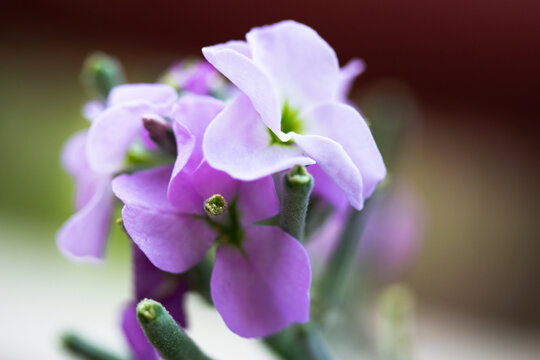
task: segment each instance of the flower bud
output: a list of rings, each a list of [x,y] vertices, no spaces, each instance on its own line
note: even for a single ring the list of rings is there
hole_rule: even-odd
[[[177,147],[176,140],[174,134],[170,125],[166,120],[159,116],[155,114],[147,114],[143,116],[142,120],[144,128],[148,131],[150,138],[164,151],[173,155],[177,155]]]
[[[121,63],[115,58],[100,52],[96,52],[89,56],[84,63],[81,75],[81,81],[93,96],[97,95],[105,99],[112,88],[125,82],[124,72]]]

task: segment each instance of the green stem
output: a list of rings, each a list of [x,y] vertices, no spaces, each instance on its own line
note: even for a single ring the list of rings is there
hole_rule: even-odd
[[[282,192],[280,208],[280,227],[299,241],[303,242],[304,238],[306,213],[308,208],[309,198],[314,184],[313,177],[307,171],[304,166],[296,165],[286,174],[282,177]]]
[[[284,360],[331,360],[332,358],[324,340],[321,335],[316,325],[312,323],[306,324],[294,325],[277,334],[264,339],[264,343]]]
[[[122,358],[108,352],[88,342],[81,337],[73,333],[69,333],[62,336],[62,344],[66,350],[67,350],[72,354],[80,358],[88,360],[123,360]]]
[[[159,352],[162,358],[166,360],[210,360],[178,325],[172,317],[162,305],[154,300],[144,299],[137,305],[137,319],[147,339]]]
[[[347,285],[356,260],[357,248],[362,235],[371,205],[375,200],[371,199],[365,202],[363,211],[352,210],[345,228],[337,245],[332,253],[321,278],[318,289],[318,316],[321,317],[328,311],[339,306],[344,298],[347,289]]]

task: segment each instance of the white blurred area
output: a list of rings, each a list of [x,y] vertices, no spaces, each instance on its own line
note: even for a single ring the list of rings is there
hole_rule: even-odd
[[[0,332],[0,359],[7,360],[32,359],[73,359],[59,347],[59,335],[66,330],[74,330],[88,339],[119,354],[126,354],[127,350],[119,326],[120,309],[130,296],[129,254],[123,253],[127,246],[113,246],[110,252],[114,259],[99,266],[77,265],[63,259],[54,246],[54,228],[49,225],[41,226],[0,213],[0,302],[2,309]],[[413,359],[424,360],[535,360],[540,359],[540,335],[480,322],[462,315],[436,310],[423,302],[416,316],[413,339]],[[195,296],[189,296],[187,302],[191,335],[209,355],[219,360],[269,360],[276,359],[259,341],[243,339],[228,331],[218,314]],[[355,360],[361,357],[353,339],[333,339],[332,345],[341,360]]]

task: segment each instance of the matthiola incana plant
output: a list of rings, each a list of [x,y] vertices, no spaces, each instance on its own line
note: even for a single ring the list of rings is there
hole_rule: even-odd
[[[94,55],[85,66],[85,84],[93,89],[94,98],[83,109],[91,124],[88,130],[74,135],[63,149],[62,162],[76,182],[76,213],[63,225],[56,240],[62,253],[77,261],[102,260],[115,205],[122,203],[121,219],[116,219],[132,242],[134,293],[122,312],[122,326],[133,356],[138,359],[210,359],[184,332],[189,314],[184,313],[183,300],[187,292],[199,294],[208,304],[214,306],[229,329],[242,337],[259,338],[282,359],[331,359],[319,330],[327,313],[339,307],[340,291],[336,290],[355,257],[350,255],[359,237],[358,222],[366,210],[360,211],[387,171],[366,121],[346,96],[356,76],[364,71],[364,63],[356,58],[340,69],[335,52],[312,28],[290,20],[250,30],[245,41],[232,41],[202,48],[205,60],[184,60],[170,67],[157,83],[125,84],[119,62],[103,54]],[[304,247],[327,219],[338,216],[342,230],[331,234],[336,249],[329,252],[327,266],[319,269],[320,278],[313,279],[309,256]],[[81,357],[92,358],[90,353],[98,350],[77,337],[66,337],[66,346]],[[116,358],[100,350],[105,358]]]

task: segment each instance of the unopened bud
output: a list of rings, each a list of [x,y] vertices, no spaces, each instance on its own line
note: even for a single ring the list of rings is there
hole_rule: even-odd
[[[286,180],[289,185],[293,186],[306,185],[312,181],[312,177],[311,176],[307,171],[305,167],[301,165],[295,165],[286,175]]]
[[[96,52],[89,56],[84,63],[81,75],[81,80],[90,93],[98,95],[106,99],[109,93],[112,88],[125,82],[124,79],[124,73],[122,65],[116,58],[100,52]]]
[[[226,211],[228,205],[226,201],[223,196],[219,194],[215,194],[206,200],[204,204],[204,208],[206,213],[210,216],[216,216],[221,214]]]
[[[144,128],[148,131],[150,138],[162,149],[168,153],[175,155],[177,154],[177,149],[176,140],[170,124],[164,119],[158,115],[154,114],[147,114],[143,116],[142,120]]]

